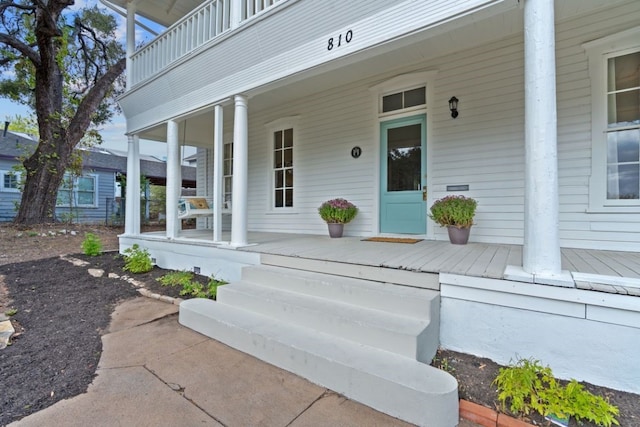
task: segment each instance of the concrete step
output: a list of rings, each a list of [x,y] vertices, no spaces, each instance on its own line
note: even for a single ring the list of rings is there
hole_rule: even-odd
[[[262,265],[242,268],[242,280],[276,288],[332,299],[373,309],[420,318],[429,318],[435,306],[439,308],[439,292],[427,289],[395,285],[388,282],[382,282],[344,277],[329,274],[272,266]]]
[[[447,373],[410,358],[305,328],[223,303],[200,299],[183,301],[180,307],[180,323],[199,332],[274,365],[302,376],[314,382],[378,410],[412,423],[423,426],[448,427],[458,425],[458,400],[456,380]]]
[[[227,305],[234,306],[276,319],[285,323],[291,323],[392,352],[424,362],[429,364],[438,348],[438,328],[430,327],[431,315],[425,315],[421,318],[406,316],[346,303],[338,299],[328,299],[313,295],[299,293],[245,281],[240,281],[218,289],[218,301]],[[427,309],[434,300],[435,308],[431,310],[438,320],[438,298],[425,302]]]

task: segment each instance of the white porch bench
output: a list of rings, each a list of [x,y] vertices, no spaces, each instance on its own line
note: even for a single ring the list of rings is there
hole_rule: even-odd
[[[214,212],[211,201],[204,197],[198,196],[184,196],[179,198],[178,207],[178,218],[181,219],[195,218],[205,216],[213,216]]]

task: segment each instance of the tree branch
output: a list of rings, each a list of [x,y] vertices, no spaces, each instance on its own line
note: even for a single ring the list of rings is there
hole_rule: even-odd
[[[41,64],[40,57],[37,51],[32,48],[35,45],[30,45],[25,43],[20,40],[5,33],[0,33],[0,42],[20,52],[23,56],[27,57],[37,68]],[[12,62],[5,58],[4,61]]]

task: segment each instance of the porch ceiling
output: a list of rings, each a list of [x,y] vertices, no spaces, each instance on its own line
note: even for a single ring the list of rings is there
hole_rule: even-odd
[[[126,10],[128,3],[135,3],[137,14],[143,17],[166,27],[169,27],[198,6],[207,0],[108,0],[108,3],[118,6]]]

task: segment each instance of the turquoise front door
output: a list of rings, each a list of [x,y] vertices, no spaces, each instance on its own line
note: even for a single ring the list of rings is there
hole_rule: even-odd
[[[407,118],[397,119],[381,123],[381,135],[380,232],[385,233],[412,234],[426,234],[426,203],[423,199],[423,188],[426,184],[425,180],[426,172],[426,116],[422,115]]]

